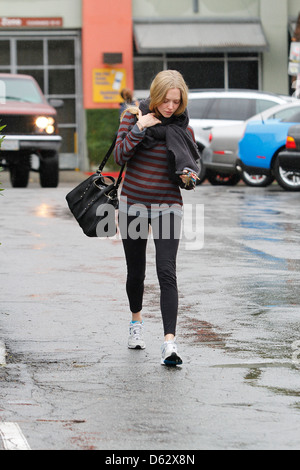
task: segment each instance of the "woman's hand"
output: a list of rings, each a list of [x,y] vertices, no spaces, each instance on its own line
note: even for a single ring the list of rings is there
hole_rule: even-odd
[[[138,126],[140,130],[145,130],[143,129],[148,128],[156,125],[160,123],[161,123],[161,121],[155,117],[155,113],[151,113],[144,115],[143,116],[141,110],[139,110],[139,117],[137,123]]]
[[[185,187],[191,185],[194,187],[197,179],[199,180],[198,176],[193,171],[186,169],[184,169],[183,174],[179,176],[185,185]]]

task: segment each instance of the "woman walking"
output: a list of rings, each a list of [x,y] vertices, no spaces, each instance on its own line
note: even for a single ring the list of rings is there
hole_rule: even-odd
[[[198,169],[195,162],[199,157],[192,130],[188,125],[189,120],[187,112],[188,88],[181,74],[177,71],[167,70],[159,73],[152,82],[150,90],[150,98],[141,102],[139,108],[129,108],[121,120],[114,153],[116,162],[120,165],[126,164],[127,168],[120,197],[119,214],[119,224],[127,265],[127,277],[126,288],[132,317],[129,328],[128,348],[145,349],[143,330],[144,325],[142,314],[145,275],[146,269],[146,252],[149,224],[152,228],[156,254],[156,266],[160,289],[160,304],[163,323],[164,337],[161,354],[161,363],[167,365],[183,364],[175,341],[178,308],[178,296],[176,272],[176,260],[180,235],[180,227],[183,205],[180,188],[192,189],[195,185]]]

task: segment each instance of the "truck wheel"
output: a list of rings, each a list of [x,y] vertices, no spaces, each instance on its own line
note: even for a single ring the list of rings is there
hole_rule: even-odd
[[[17,188],[22,188],[27,187],[29,179],[30,169],[29,165],[26,163],[19,163],[15,164],[9,164],[10,179],[12,187]]]
[[[40,183],[41,187],[47,188],[52,187],[57,187],[59,180],[59,158],[57,153],[49,152],[43,152],[40,159]]]

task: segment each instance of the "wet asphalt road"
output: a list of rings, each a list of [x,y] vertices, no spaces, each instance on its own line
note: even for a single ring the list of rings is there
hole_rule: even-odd
[[[171,369],[160,365],[160,348],[162,340],[162,327],[159,309],[159,293],[155,271],[153,241],[148,244],[148,264],[144,311],[147,347],[145,351],[127,350],[127,336],[129,316],[124,286],[126,273],[122,247],[120,240],[96,240],[85,238],[67,210],[64,197],[82,175],[65,173],[58,189],[42,189],[33,180],[27,189],[12,189],[7,182],[7,175],[0,175],[6,189],[0,199],[1,216],[0,227],[1,254],[0,343],[6,350],[6,364],[0,368],[0,423],[17,423],[31,449],[64,450],[125,450],[268,449],[300,449],[300,341],[299,323],[300,319],[300,242],[300,193],[283,192],[277,185],[267,188],[198,186],[195,192],[184,192],[185,204],[204,204],[205,216],[204,247],[191,251],[182,243],[178,258],[178,278],[180,293],[180,311],[177,336],[184,362],[183,367]]]

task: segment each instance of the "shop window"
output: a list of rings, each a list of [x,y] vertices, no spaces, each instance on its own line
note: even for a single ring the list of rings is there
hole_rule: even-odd
[[[75,65],[74,41],[72,40],[48,40],[48,59],[49,65]]]
[[[167,64],[169,69],[177,70],[182,74],[190,89],[207,88],[224,88],[224,62],[222,61],[169,61],[168,59]]]
[[[73,68],[72,70],[65,69],[65,70],[59,69],[54,70],[49,70],[49,95],[61,95],[68,94],[66,95],[75,94],[75,76]]]
[[[134,68],[135,90],[148,90],[152,80],[159,71],[166,69],[174,69],[180,71],[184,77],[190,89],[249,89],[259,90],[260,76],[260,70],[259,66],[260,60],[259,55],[254,53],[250,54],[245,53],[227,54],[161,54],[161,59],[139,55],[135,50]]]
[[[252,89],[256,90],[259,88],[258,77],[258,61],[244,61],[229,61],[228,65],[229,83],[229,88],[238,89]]]
[[[17,62],[19,66],[43,65],[43,41],[35,40],[17,40]]]
[[[156,74],[163,70],[163,61],[154,61],[150,59],[149,61],[136,61],[134,64],[134,81],[136,90],[148,90],[152,81]]]
[[[10,65],[10,41],[5,40],[1,40],[0,43],[0,66],[5,66]]]

